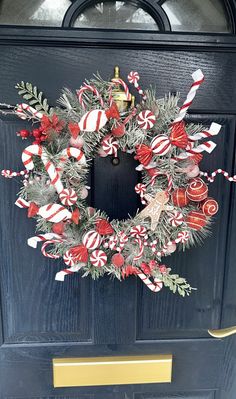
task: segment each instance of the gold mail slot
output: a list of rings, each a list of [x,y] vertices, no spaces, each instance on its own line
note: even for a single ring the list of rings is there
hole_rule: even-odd
[[[153,355],[149,356],[130,356],[108,357],[84,358],[63,358],[53,359],[53,367],[54,387],[92,386],[129,384],[158,383],[170,383],[172,375],[172,355]]]

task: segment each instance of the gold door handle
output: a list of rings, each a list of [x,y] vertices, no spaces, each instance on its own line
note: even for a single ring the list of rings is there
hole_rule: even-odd
[[[236,326],[232,326],[232,327],[221,329],[216,330],[212,329],[208,330],[208,332],[212,337],[217,338],[224,338],[230,336],[234,334],[236,334]]]

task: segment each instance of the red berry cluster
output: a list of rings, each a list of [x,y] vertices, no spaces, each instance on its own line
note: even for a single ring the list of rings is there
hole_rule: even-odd
[[[47,139],[47,135],[45,133],[43,128],[41,127],[35,129],[33,129],[32,132],[28,130],[24,129],[23,129],[18,132],[17,131],[17,136],[19,136],[23,139],[26,139],[32,136],[35,140],[34,139],[33,144],[39,144]]]

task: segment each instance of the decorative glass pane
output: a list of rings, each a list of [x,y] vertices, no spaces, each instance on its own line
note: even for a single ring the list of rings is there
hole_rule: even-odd
[[[71,0],[4,0],[0,1],[0,24],[19,25],[42,26],[61,26],[64,15],[66,11],[71,4]]]
[[[229,19],[222,1],[218,0],[166,0],[162,6],[170,21],[172,31],[201,32],[209,32],[230,33],[231,31]]]
[[[147,30],[159,30],[157,25],[154,19],[147,13],[144,10],[126,2],[118,1],[110,1],[108,2],[98,2],[95,6],[89,7],[81,14],[79,15],[74,24],[74,27],[85,28],[103,28],[124,29]]]

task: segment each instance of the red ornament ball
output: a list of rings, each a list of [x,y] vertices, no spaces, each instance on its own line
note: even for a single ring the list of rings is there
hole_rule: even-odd
[[[197,231],[202,229],[206,224],[206,217],[203,212],[199,211],[190,211],[187,216],[186,220],[188,227],[192,229]]]
[[[172,194],[172,201],[175,206],[182,207],[187,206],[190,201],[187,195],[186,190],[185,188],[179,188],[175,190],[174,191]]]
[[[112,263],[115,267],[120,268],[124,265],[124,261],[125,261],[123,256],[119,253],[115,254],[112,257]]]
[[[188,185],[186,192],[188,197],[191,201],[198,202],[202,201],[206,198],[207,198],[208,193],[208,189],[207,185],[203,182],[203,180],[199,178],[194,178],[196,179],[191,179]]]
[[[219,207],[217,201],[212,198],[209,197],[205,199],[200,205],[202,212],[207,216],[211,216],[215,215],[218,211]]]

